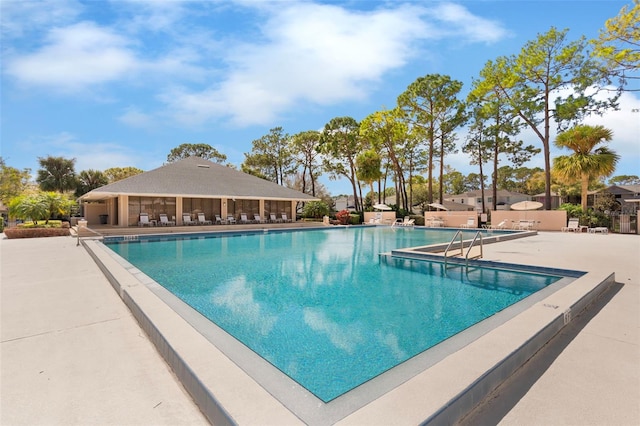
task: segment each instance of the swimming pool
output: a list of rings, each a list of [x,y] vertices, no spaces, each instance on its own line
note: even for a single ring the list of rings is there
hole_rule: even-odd
[[[132,242],[109,242],[108,246],[157,282],[303,386],[323,401],[328,402],[448,338],[557,281],[560,276],[480,268],[466,274],[459,268],[447,269],[441,264],[408,259],[382,258],[378,255],[401,247],[421,246],[450,240],[455,231],[444,232],[419,229],[393,229],[386,227],[353,227],[306,231],[234,233],[212,238],[203,235],[187,238],[154,238]]]

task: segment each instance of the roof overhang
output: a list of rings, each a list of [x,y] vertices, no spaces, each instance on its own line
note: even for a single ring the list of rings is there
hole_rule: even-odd
[[[172,194],[142,193],[135,193],[125,194],[110,192],[91,191],[78,198],[81,201],[101,201],[113,198],[116,198],[121,195],[140,197],[171,197],[194,198],[224,199],[243,200],[255,200],[257,199],[283,201],[281,200],[306,202],[313,201],[318,201],[321,199],[316,197],[308,198],[266,197],[255,195],[256,196],[246,195],[241,196],[231,195],[221,195],[183,194]]]

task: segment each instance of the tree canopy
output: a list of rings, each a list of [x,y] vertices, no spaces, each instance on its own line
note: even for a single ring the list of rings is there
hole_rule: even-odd
[[[75,164],[76,158],[68,159],[61,157],[47,156],[49,157],[37,157],[41,168],[37,172],[36,181],[43,191],[54,191],[62,193],[69,190],[75,190],[77,184],[75,172]]]
[[[617,16],[606,21],[604,29],[601,30],[597,39],[592,41],[594,48],[594,55],[604,61],[606,68],[610,74],[619,78],[621,87],[625,86],[629,79],[636,80],[640,79],[637,73],[640,66],[640,0],[633,0],[633,7],[624,6]],[[640,89],[630,89],[636,92]]]
[[[6,165],[4,159],[0,156],[0,200],[3,204],[8,205],[10,200],[20,195],[23,191],[27,189],[30,178],[30,169],[20,170]]]
[[[167,157],[167,162],[171,163],[191,156],[196,156],[205,159],[213,161],[217,163],[223,163],[227,160],[227,156],[221,153],[210,145],[202,143],[193,144],[189,143],[184,143],[175,148],[172,149]]]
[[[581,199],[583,211],[587,211],[587,198],[589,181],[593,178],[608,176],[612,174],[619,157],[616,153],[605,146],[596,147],[599,145],[611,141],[613,137],[612,131],[602,126],[578,125],[558,135],[555,141],[556,146],[572,150],[573,154],[566,156],[559,156],[554,159],[554,168],[560,176],[570,180],[581,182]]]
[[[109,183],[113,183],[120,180],[143,173],[144,171],[135,167],[114,167],[107,169],[103,172],[108,179]]]

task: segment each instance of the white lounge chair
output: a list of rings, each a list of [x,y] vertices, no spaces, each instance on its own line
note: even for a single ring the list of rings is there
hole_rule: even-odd
[[[147,213],[140,213],[139,218],[138,226],[144,227],[145,226],[152,226],[152,224],[149,219],[149,217]]]
[[[254,222],[257,223],[263,223],[263,222],[260,215],[258,214],[254,214]]]
[[[461,225],[462,228],[476,228],[476,218],[472,217],[468,217],[467,221],[466,223]]]
[[[507,225],[508,220],[504,220],[499,223],[495,225],[489,225],[488,224],[487,229],[505,229]]]
[[[441,218],[437,217],[430,217],[425,220],[425,225],[431,227],[442,227],[444,226],[444,222]]]
[[[415,225],[415,219],[411,219],[409,216],[405,216],[404,219],[396,219],[396,221],[392,224],[392,228],[393,226],[397,226],[410,227]]]
[[[283,222],[291,222],[291,219],[288,219],[288,217],[286,213],[281,213],[281,217]]]
[[[568,221],[568,225],[564,227],[560,228],[562,232],[581,232],[581,228],[579,224],[579,219],[577,218],[570,218]]]
[[[226,222],[230,224],[237,224],[237,222],[234,216],[232,215],[228,215],[227,218]]]
[[[183,221],[182,219],[183,225],[193,225],[197,224],[197,222],[192,220],[191,217],[191,215],[187,213],[183,214]]]
[[[276,214],[272,213],[270,213],[270,222],[272,223],[281,222],[281,220],[277,219]]]
[[[167,215],[165,214],[161,214],[159,215],[160,221],[160,225],[163,226],[173,226],[175,225],[175,221],[169,220]]]
[[[241,213],[240,218],[240,222],[243,224],[248,224],[253,222],[254,221],[250,221],[247,216],[246,213]]]
[[[518,224],[514,224],[514,229],[525,230],[530,230],[534,229],[535,221],[531,220],[519,220]]]
[[[215,217],[215,224],[219,224],[221,225],[226,223],[226,221],[222,219],[220,215],[216,214]]]
[[[198,213],[197,215],[198,217],[198,221],[197,219],[198,224],[205,225],[211,225],[212,223],[212,221],[208,220],[207,221],[204,213]]]

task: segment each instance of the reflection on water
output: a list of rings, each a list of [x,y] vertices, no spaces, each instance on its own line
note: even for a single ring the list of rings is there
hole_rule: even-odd
[[[427,230],[369,227],[332,229],[316,231],[276,232],[220,238],[203,238],[110,245],[113,249],[159,283],[323,400],[328,401],[557,280],[558,278],[503,271],[478,269],[467,275],[450,270],[445,274],[442,264],[405,260],[380,260],[378,254],[397,248],[424,245],[450,240],[455,231],[434,233]]]

